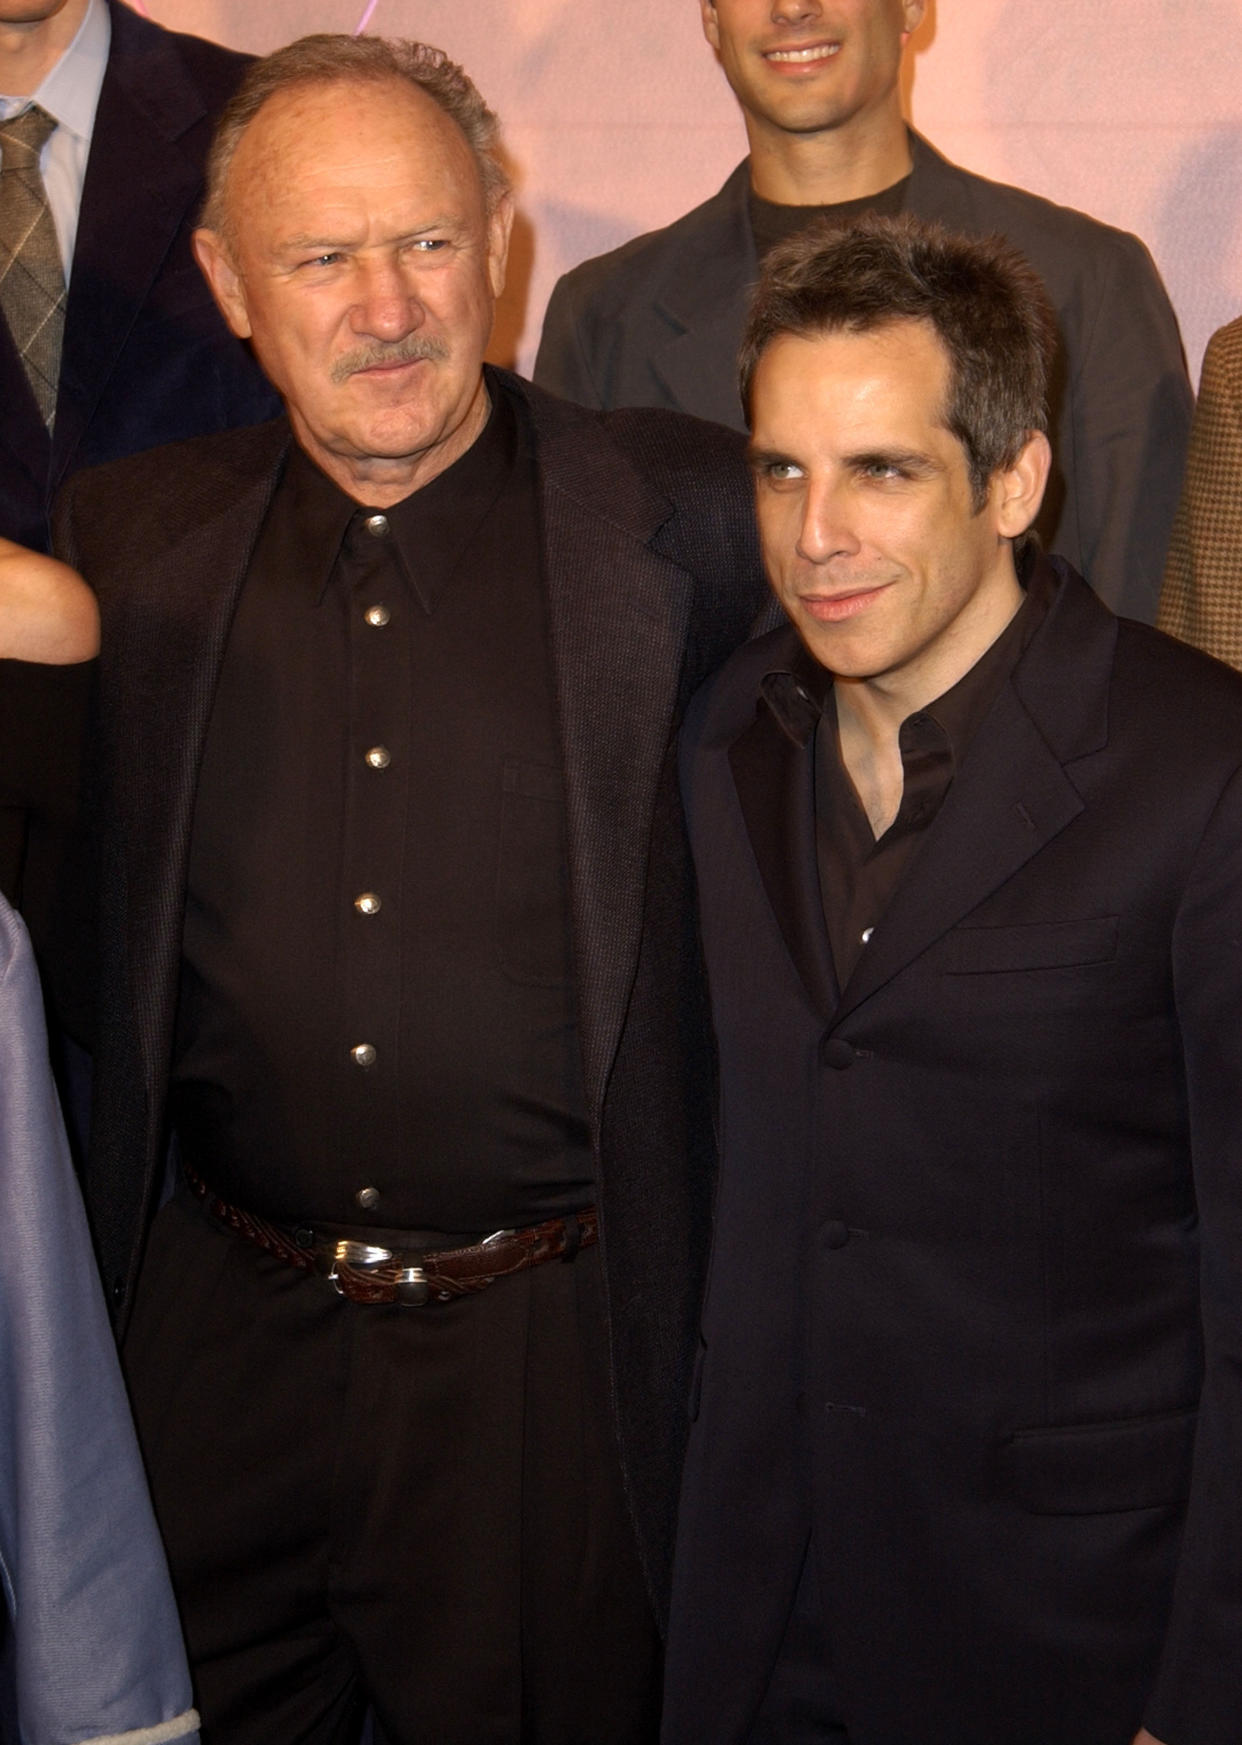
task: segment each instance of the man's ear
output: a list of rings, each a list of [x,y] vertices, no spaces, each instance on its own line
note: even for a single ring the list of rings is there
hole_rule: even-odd
[[[513,197],[506,192],[497,202],[488,219],[488,274],[493,297],[498,299],[504,290],[508,252],[515,211]]]
[[[1006,538],[1017,538],[1029,528],[1038,513],[1048,481],[1051,465],[1051,449],[1047,436],[1040,432],[1032,432],[1011,466],[993,475],[991,493],[998,534]]]
[[[718,23],[715,6],[711,0],[700,0],[700,4],[703,32],[710,45],[718,52],[720,47]]]
[[[903,21],[902,36],[903,45],[921,24],[926,10],[925,0],[901,0]]]
[[[252,332],[243,282],[234,264],[232,254],[222,236],[212,229],[200,228],[193,233],[192,244],[197,262],[230,329],[238,338],[249,339]]]

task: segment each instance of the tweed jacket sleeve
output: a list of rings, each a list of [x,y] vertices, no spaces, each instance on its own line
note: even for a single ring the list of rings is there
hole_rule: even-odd
[[[1205,354],[1198,402],[1194,416],[1186,476],[1174,526],[1159,611],[1159,627],[1238,668],[1242,668],[1242,321],[1241,317],[1214,333]]]

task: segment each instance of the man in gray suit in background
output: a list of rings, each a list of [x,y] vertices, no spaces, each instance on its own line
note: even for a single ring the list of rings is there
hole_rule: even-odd
[[[663,230],[639,238],[564,275],[552,294],[535,371],[539,384],[589,406],[664,405],[744,428],[735,382],[735,362],[750,290],[768,249],[821,215],[842,223],[868,211],[891,215],[904,211],[970,235],[1002,234],[1025,254],[1045,281],[1058,316],[1060,346],[1052,377],[1054,471],[1037,527],[1045,546],[1069,559],[1114,610],[1151,622],[1183,470],[1191,401],[1176,319],[1149,255],[1140,241],[1080,213],[959,169],[906,126],[901,111],[900,72],[904,46],[923,19],[926,0],[700,0],[704,30],[742,107],[750,154],[715,196]]]

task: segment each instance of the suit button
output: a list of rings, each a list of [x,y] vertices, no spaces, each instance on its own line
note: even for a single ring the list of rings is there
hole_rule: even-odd
[[[376,1062],[377,1052],[374,1046],[369,1043],[362,1043],[353,1047],[350,1052],[353,1060],[359,1067],[368,1068]]]
[[[837,1220],[830,1220],[823,1226],[822,1237],[823,1243],[826,1248],[835,1250],[840,1249],[847,1245],[850,1240],[850,1230],[844,1222]]]
[[[830,1037],[825,1039],[821,1045],[820,1056],[822,1064],[835,1070],[841,1071],[850,1067],[856,1059],[856,1052],[853,1046],[842,1038]]]
[[[378,1206],[380,1199],[380,1192],[373,1187],[364,1187],[356,1192],[354,1199],[359,1208],[366,1211],[374,1210]]]
[[[376,513],[366,517],[363,524],[368,532],[374,537],[379,538],[386,536],[389,530],[389,523],[387,517],[380,513]]]

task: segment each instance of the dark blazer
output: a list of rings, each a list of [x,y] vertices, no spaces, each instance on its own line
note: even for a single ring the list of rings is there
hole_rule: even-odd
[[[706,1016],[692,908],[692,882],[676,781],[674,737],[691,691],[743,637],[765,593],[752,524],[748,480],[735,434],[667,413],[589,414],[496,371],[489,380],[516,397],[536,443],[545,581],[563,753],[580,1032],[602,1226],[625,1477],[656,1591],[661,1592],[684,1425],[684,1393],[706,1238],[705,1198],[713,1165]],[[103,805],[99,1004],[93,1145],[84,1184],[107,1286],[122,1303],[134,1278],[159,1191],[190,828],[211,701],[241,583],[291,437],[282,422],[179,445],[74,479],[58,514],[58,548],[97,588],[103,621],[97,749]]]
[[[1157,621],[1160,627],[1242,670],[1242,317],[1214,332],[1206,348],[1192,427],[1185,481],[1173,529]]]
[[[846,987],[836,987],[817,888],[810,751],[784,735],[760,694],[761,678],[799,646],[788,627],[743,648],[692,711],[684,738],[684,779],[721,1069],[721,1173],[692,1433],[684,1484],[668,1661],[668,1745],[741,1741],[775,1658],[812,1525],[835,1682],[853,1745],[1128,1745],[1142,1721],[1167,1745],[1235,1745],[1242,1736],[1242,927],[1242,678],[1144,627],[1117,621],[1066,568],[1049,614],[979,730],[938,814]]]
[[[1075,564],[1112,608],[1150,622],[1156,614],[1162,568],[1182,477],[1192,402],[1176,319],[1148,252],[1138,239],[1046,199],[982,178],[952,164],[911,132],[912,169],[905,210],[967,234],[1001,233],[1025,254],[1044,280],[1058,315],[1061,347],[1051,386],[1055,471],[1037,526],[1044,544]],[[759,271],[748,213],[748,163],[741,164],[717,195],[671,225],[579,266],[559,280],[549,303],[534,378],[547,389],[590,406],[646,405],[670,407],[743,428],[735,366],[748,300]]]
[[[178,438],[270,418],[280,406],[247,349],[228,333],[192,256],[189,241],[202,199],[204,163],[216,117],[231,95],[249,58],[198,38],[165,30],[116,0],[108,0],[112,34],[84,182],[66,315],[54,436],[50,440],[5,324],[0,328],[0,535],[47,550],[50,505],[58,487],[73,471]]]

